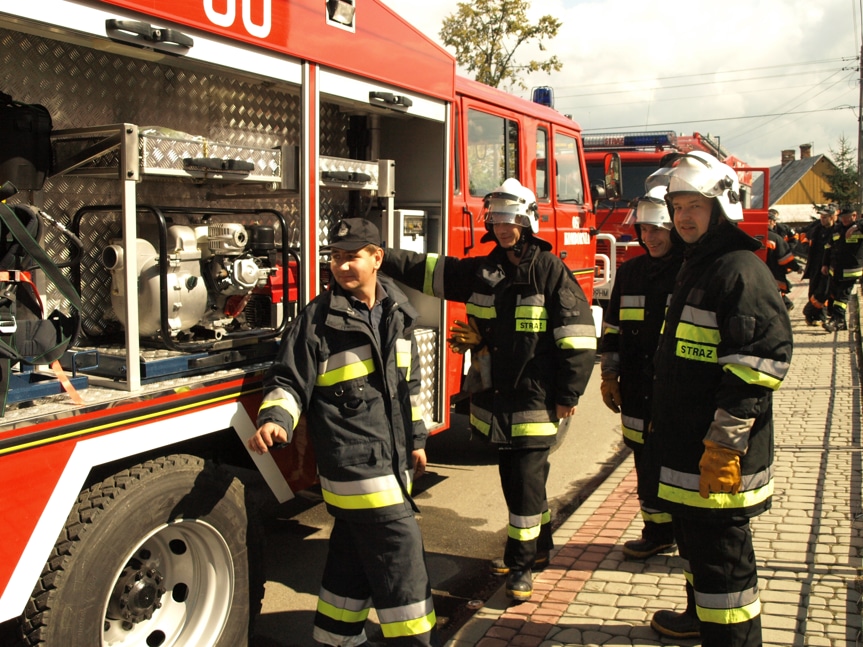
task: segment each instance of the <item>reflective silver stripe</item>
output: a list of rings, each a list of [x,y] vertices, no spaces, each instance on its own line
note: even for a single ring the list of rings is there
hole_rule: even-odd
[[[545,307],[545,296],[542,294],[537,294],[524,297],[518,295],[516,301],[516,306],[532,306]]]
[[[558,420],[555,412],[548,411],[543,409],[544,410],[535,410],[515,412],[512,415],[512,424],[518,424],[534,422],[548,422],[550,421],[557,422]]]
[[[646,296],[642,295],[625,295],[620,297],[620,308],[638,308],[643,309],[646,304]]]
[[[713,593],[706,593],[694,591],[696,604],[701,607],[716,609],[737,609],[751,604],[759,599],[759,591],[757,585],[753,587],[739,592]]]
[[[400,487],[395,475],[388,475],[353,481],[333,481],[321,476],[320,478],[321,486],[334,494],[344,496],[349,496],[359,494],[370,494],[399,488]]]
[[[398,368],[405,369],[407,377],[410,378],[412,355],[411,341],[408,339],[396,339],[395,347],[396,351],[396,364]]]
[[[382,623],[389,624],[397,622],[403,622],[419,618],[423,618],[433,611],[433,601],[430,597],[421,601],[397,607],[384,608],[376,609],[379,619]]]
[[[680,318],[680,321],[688,322],[701,327],[718,328],[718,320],[715,312],[701,309],[688,305],[683,308]]]
[[[466,310],[468,314],[473,315],[481,319],[491,319],[496,317],[496,310],[494,306],[494,295],[483,294],[479,293],[472,293],[468,299],[466,306]]]
[[[532,528],[541,524],[543,515],[541,514],[523,516],[525,515],[518,515],[511,513],[509,515],[509,524],[518,528]]]
[[[331,372],[339,370],[351,365],[372,361],[373,355],[371,344],[367,344],[362,346],[332,355],[318,365],[318,375],[323,376]]]
[[[700,475],[680,471],[665,467],[661,467],[660,481],[666,484],[695,492],[699,492]],[[773,468],[772,466],[767,469],[753,474],[744,474],[741,478],[741,491],[754,490],[762,487],[768,484],[773,478]]]
[[[621,415],[622,424],[631,429],[642,432],[644,431],[644,423],[643,419],[631,416]]]
[[[578,350],[596,350],[596,333],[594,325],[576,324],[556,327],[553,331],[556,346],[561,349]]]
[[[371,608],[372,604],[371,597],[363,600],[337,595],[326,589],[321,587],[318,597],[325,602],[337,608],[353,612],[357,612]]]
[[[791,365],[787,362],[783,362],[761,357],[736,354],[721,357],[717,360],[720,365],[727,364],[738,364],[749,367],[759,372],[768,374],[780,379],[784,378]]]
[[[266,394],[259,408],[259,412],[265,409],[278,406],[286,411],[291,416],[293,423],[293,428],[296,428],[301,414],[301,406],[291,393],[281,388],[276,388]]]

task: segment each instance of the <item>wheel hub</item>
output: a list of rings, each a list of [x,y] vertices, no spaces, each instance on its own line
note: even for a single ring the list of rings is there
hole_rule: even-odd
[[[163,587],[164,577],[158,569],[152,566],[129,564],[123,571],[117,581],[108,606],[108,617],[134,624],[151,618],[154,612],[161,607],[161,599],[167,590]]]

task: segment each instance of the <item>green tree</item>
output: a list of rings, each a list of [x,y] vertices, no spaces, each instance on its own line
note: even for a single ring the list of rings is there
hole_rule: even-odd
[[[550,72],[562,69],[562,62],[555,56],[542,60],[532,60],[526,63],[517,63],[513,55],[522,44],[536,40],[540,51],[545,51],[544,40],[555,37],[562,23],[551,15],[543,15],[536,24],[531,24],[527,18],[528,0],[475,0],[471,2],[459,2],[457,11],[445,18],[439,34],[445,46],[454,48],[457,62],[478,80],[495,88],[507,81],[526,89],[518,75],[539,71]]]
[[[857,209],[859,200],[860,188],[858,169],[856,161],[856,152],[851,146],[847,138],[843,136],[839,138],[838,150],[830,149],[836,167],[826,178],[830,184],[832,190],[824,192],[824,196],[829,200],[842,206]]]

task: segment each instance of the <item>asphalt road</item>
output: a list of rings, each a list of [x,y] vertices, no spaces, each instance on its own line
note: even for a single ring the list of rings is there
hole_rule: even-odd
[[[414,494],[422,513],[419,519],[423,534],[441,636],[445,641],[472,613],[472,601],[485,601],[504,581],[488,572],[488,561],[501,555],[506,536],[506,510],[499,484],[495,451],[479,440],[472,438],[465,417],[456,415],[451,429],[430,438],[427,448],[429,462],[427,474],[415,483]],[[271,506],[267,514],[267,582],[262,614],[257,621],[255,647],[314,647],[311,636],[315,605],[332,521],[317,492],[311,491],[279,506]],[[555,522],[559,525],[626,454],[621,440],[619,416],[603,406],[599,392],[598,362],[592,379],[580,403],[570,431],[551,455],[551,470],[547,487]],[[368,635],[374,639],[377,627],[369,622]]]

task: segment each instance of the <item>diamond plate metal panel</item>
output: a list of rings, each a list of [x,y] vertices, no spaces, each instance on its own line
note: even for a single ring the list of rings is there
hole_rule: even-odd
[[[271,85],[214,72],[180,68],[107,53],[31,35],[0,29],[0,87],[17,101],[43,104],[49,109],[56,130],[120,123],[154,124],[244,149],[254,149],[270,155],[283,144],[301,144],[301,110],[298,89],[282,85]],[[283,213],[289,225],[289,240],[300,240],[300,199],[283,193],[259,199],[207,198],[214,185],[191,181],[148,179],[136,186],[138,204],[240,208],[273,208]],[[77,211],[84,206],[121,204],[122,184],[117,180],[67,176],[50,177],[41,192],[16,195],[10,202],[32,202],[68,226]],[[101,265],[101,251],[111,238],[119,237],[119,215],[89,224],[84,234],[88,250],[81,266],[85,324],[95,333],[110,333],[109,275]],[[69,254],[60,235],[48,231],[43,241],[50,254],[65,261]],[[44,296],[48,313],[56,307],[68,312],[68,305],[49,288]],[[93,162],[104,167],[118,167],[116,154]],[[273,162],[255,160],[257,167],[277,176]],[[55,156],[68,156],[69,145],[55,142]]]
[[[439,422],[441,418],[437,405],[438,397],[437,369],[438,363],[438,330],[430,328],[417,328],[415,334],[417,340],[420,359],[421,373],[421,407],[423,418],[427,426],[432,426],[435,422]]]

